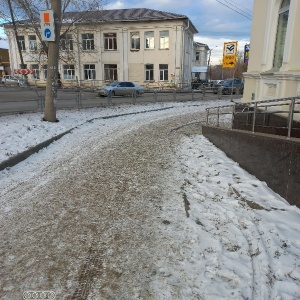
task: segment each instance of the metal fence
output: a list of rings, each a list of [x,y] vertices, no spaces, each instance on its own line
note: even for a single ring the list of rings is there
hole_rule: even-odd
[[[138,95],[134,93],[128,96],[114,96],[110,94],[106,97],[100,97],[98,91],[94,87],[88,88],[70,87],[68,88],[60,88],[53,90],[55,97],[54,102],[56,109],[81,109],[95,107],[104,107],[123,104],[128,104],[166,102],[174,102],[197,101],[223,99],[233,99],[240,98],[241,94],[231,95],[223,95],[219,92],[218,94],[214,94],[210,88],[203,87],[197,90],[193,90],[189,88],[175,89],[163,87],[161,88],[146,88],[144,95]],[[45,89],[41,88],[24,86],[18,87],[5,85],[0,87],[0,115],[30,112],[44,112],[45,102]]]
[[[244,107],[241,111],[236,110],[236,106],[234,102],[232,105],[230,105],[208,108],[206,110],[207,113],[206,122],[207,125],[212,125],[220,127],[220,118],[225,115],[231,115],[231,128],[233,128],[234,121],[236,116],[241,115],[245,115],[245,126],[251,126],[251,131],[254,133],[257,129],[258,125],[262,127],[271,127],[276,128],[276,126],[271,126],[267,124],[267,116],[274,115],[282,117],[286,119],[286,126],[282,126],[279,128],[287,130],[287,137],[290,138],[294,120],[294,115],[300,113],[300,96],[297,97],[293,97],[273,99],[269,100],[255,101],[248,103],[243,103]],[[262,116],[260,124],[257,123],[258,116]]]

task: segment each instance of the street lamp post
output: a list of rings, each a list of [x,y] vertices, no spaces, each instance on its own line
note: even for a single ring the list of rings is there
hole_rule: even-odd
[[[207,71],[209,71],[209,78],[208,78],[210,82],[211,80],[211,62],[210,64],[211,58],[211,54],[212,50],[213,50],[219,46],[215,46],[214,48],[208,50],[209,54],[208,60],[208,64],[207,64],[208,66]]]

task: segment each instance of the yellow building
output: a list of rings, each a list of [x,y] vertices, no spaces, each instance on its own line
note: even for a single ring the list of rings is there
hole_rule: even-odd
[[[106,10],[84,13],[65,13],[63,23],[62,32],[69,26],[69,30],[61,39],[61,46],[59,66],[59,74],[63,85],[97,86],[105,84],[113,80],[130,80],[142,85],[148,85],[155,86],[168,85],[175,82],[178,86],[191,83],[194,48],[194,34],[198,32],[187,16],[147,9],[119,9],[117,10]],[[47,74],[47,56],[41,51],[40,42],[31,25],[25,22],[18,23],[19,42],[21,47],[26,68],[34,70],[34,74],[28,76],[29,84],[45,85]],[[9,49],[12,69],[20,69],[20,61],[16,41],[11,24],[6,24],[5,31],[9,39]]]
[[[300,96],[300,61],[299,57],[300,51],[300,40],[299,36],[300,20],[300,0],[254,0],[253,17],[250,47],[250,53],[248,71],[244,73],[245,83],[244,95],[242,101],[249,102],[252,100],[261,100],[282,98],[296,96]],[[299,120],[299,114],[294,118]]]
[[[5,75],[9,73],[10,71],[9,53],[9,50],[7,49],[0,48],[0,77]]]

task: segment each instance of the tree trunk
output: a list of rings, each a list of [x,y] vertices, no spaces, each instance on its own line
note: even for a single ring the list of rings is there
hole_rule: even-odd
[[[54,15],[55,25],[55,41],[51,42],[48,42],[48,55],[47,76],[47,80],[45,100],[45,109],[44,120],[51,122],[57,122],[56,113],[56,109],[55,104],[57,89],[58,72],[59,50],[60,31],[61,25],[61,0],[51,0],[51,7],[53,11]]]
[[[17,27],[16,25],[14,16],[12,7],[11,2],[10,0],[6,1],[8,2],[10,12],[13,25],[14,32],[18,50],[21,62],[21,68],[24,69],[25,67],[24,61],[23,58],[21,46],[19,41]]]

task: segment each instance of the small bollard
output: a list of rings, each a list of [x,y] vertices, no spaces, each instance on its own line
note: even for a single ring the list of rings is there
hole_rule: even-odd
[[[221,99],[222,93],[222,87],[219,87],[218,90],[218,99]]]
[[[110,89],[107,94],[108,105],[112,105],[112,92]]]
[[[137,95],[137,91],[133,91],[132,94],[133,105],[134,104],[136,104]]]
[[[204,86],[202,89],[202,100],[206,99],[205,98],[205,96],[206,90]]]

